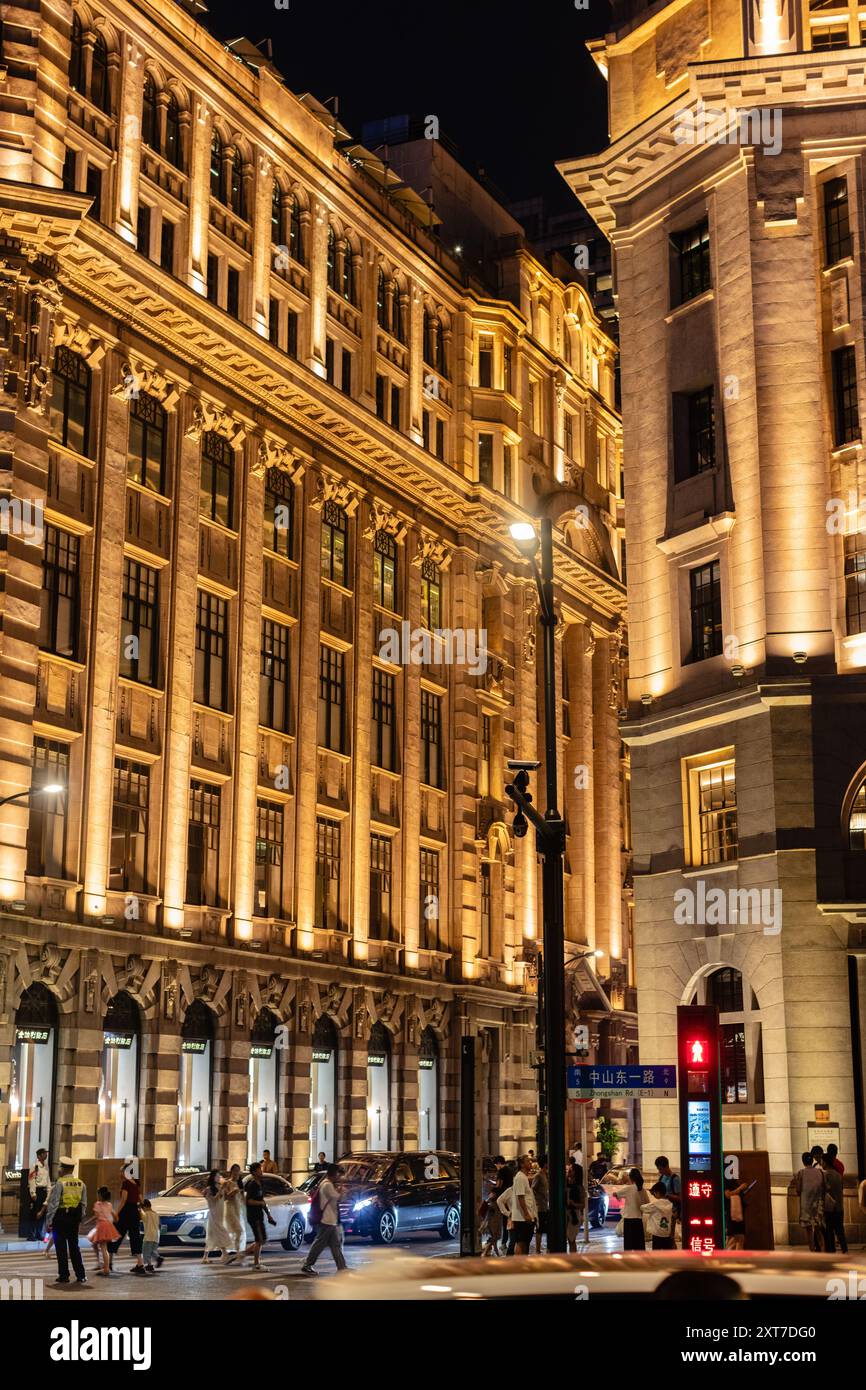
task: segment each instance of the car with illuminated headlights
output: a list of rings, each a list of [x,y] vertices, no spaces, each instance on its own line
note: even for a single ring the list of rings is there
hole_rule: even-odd
[[[159,1216],[161,1248],[171,1247],[204,1248],[208,1213],[204,1193],[208,1180],[207,1172],[187,1175],[152,1199],[152,1208]],[[265,1227],[270,1240],[279,1240],[284,1250],[295,1251],[300,1248],[309,1229],[307,1218],[310,1196],[292,1185],[286,1178],[275,1174],[262,1174],[260,1178],[265,1200],[276,1225]],[[242,1186],[249,1174],[245,1172],[241,1177]]]
[[[457,1239],[460,1231],[459,1159],[450,1151],[423,1151],[409,1152],[368,1152],[348,1155],[339,1160],[341,1175],[338,1181],[340,1221],[346,1234],[366,1237],[379,1244],[388,1244],[408,1233],[418,1231],[436,1231],[443,1240]],[[315,1175],[304,1185],[311,1196],[323,1175]]]

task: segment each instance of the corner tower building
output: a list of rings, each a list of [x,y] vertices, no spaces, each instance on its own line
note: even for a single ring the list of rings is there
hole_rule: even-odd
[[[694,1001],[718,1003],[723,1029],[724,1148],[769,1152],[776,1240],[801,1239],[787,1189],[804,1147],[836,1140],[848,1174],[864,1173],[863,1050],[866,1014],[866,488],[863,311],[866,50],[858,8],[846,4],[677,0],[671,4],[614,4],[614,31],[590,46],[609,83],[610,147],[597,157],[563,162],[561,172],[613,243],[621,339],[630,630],[629,716],[623,728],[633,767],[635,924],[641,1061],[663,1063],[675,1058],[676,1006]],[[644,1152],[678,1152],[674,1102],[643,1104]],[[849,1225],[857,1220],[853,1189],[845,1210]]]

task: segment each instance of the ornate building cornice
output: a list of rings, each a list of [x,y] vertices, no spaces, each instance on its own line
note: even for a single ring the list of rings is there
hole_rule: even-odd
[[[372,498],[369,503],[369,515],[367,524],[362,533],[365,539],[373,541],[378,532],[384,532],[389,535],[399,544],[403,542],[410,523],[408,518],[402,516],[391,507],[376,498]]]
[[[363,491],[354,484],[328,469],[319,466],[315,479],[315,492],[309,504],[312,510],[321,511],[327,502],[334,502],[350,516],[356,511],[364,495]]]
[[[205,433],[213,432],[223,437],[235,448],[239,448],[243,445],[248,429],[247,423],[219,404],[202,397],[194,406],[191,420],[185,432],[187,437],[198,439]]]

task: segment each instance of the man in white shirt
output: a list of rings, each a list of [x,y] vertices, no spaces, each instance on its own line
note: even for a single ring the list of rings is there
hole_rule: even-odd
[[[44,1214],[50,1182],[50,1175],[47,1162],[49,1154],[45,1148],[39,1148],[34,1163],[28,1174],[28,1185],[31,1204],[30,1212],[31,1226],[31,1240],[41,1240]]]
[[[537,1206],[530,1179],[532,1160],[528,1153],[520,1159],[512,1190],[512,1230],[515,1254],[528,1254],[537,1218]]]
[[[317,1190],[316,1197],[320,1212],[319,1226],[308,1256],[301,1269],[302,1273],[313,1276],[316,1272],[313,1266],[324,1248],[329,1247],[338,1272],[347,1267],[342,1249],[343,1231],[339,1221],[339,1196],[336,1182],[340,1174],[339,1165],[332,1164],[327,1167],[326,1173]]]

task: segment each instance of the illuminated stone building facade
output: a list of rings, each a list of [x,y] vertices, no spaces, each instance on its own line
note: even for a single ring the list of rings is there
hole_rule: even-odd
[[[613,242],[621,338],[630,618],[629,717],[622,730],[632,757],[635,911],[641,1061],[674,1061],[677,1004],[717,1002],[724,1033],[723,1086],[725,1147],[769,1153],[776,1239],[802,1239],[785,1194],[804,1148],[836,1140],[848,1174],[864,1173],[863,1046],[866,1035],[866,889],[864,488],[863,216],[866,55],[854,6],[686,0],[682,3],[615,6],[615,30],[591,48],[608,79],[611,145],[601,156],[562,164],[561,171]],[[643,1104],[644,1150],[679,1152],[675,1103]],[[859,1217],[849,1198],[848,1230]]]
[[[485,1149],[512,1151],[535,1134],[533,943],[540,932],[538,874],[532,837],[512,844],[504,761],[540,748],[535,587],[507,526],[545,508],[554,516],[561,616],[562,784],[569,824],[567,953],[598,952],[570,966],[570,1017],[589,1020],[595,1055],[626,1061],[635,1023],[623,809],[627,772],[617,725],[625,654],[619,420],[613,408],[614,355],[582,288],[555,280],[515,236],[503,247],[495,298],[445,248],[424,202],[245,42],[228,51],[178,5],[107,3],[94,8],[47,0],[24,10],[4,5],[0,100],[0,290],[2,297],[0,704],[0,1118],[7,1174],[30,1162],[38,1142],[80,1157],[159,1156],[172,1168],[246,1159],[266,1147],[297,1177],[322,1150],[457,1145],[459,1037],[483,1036],[482,1132]]]

